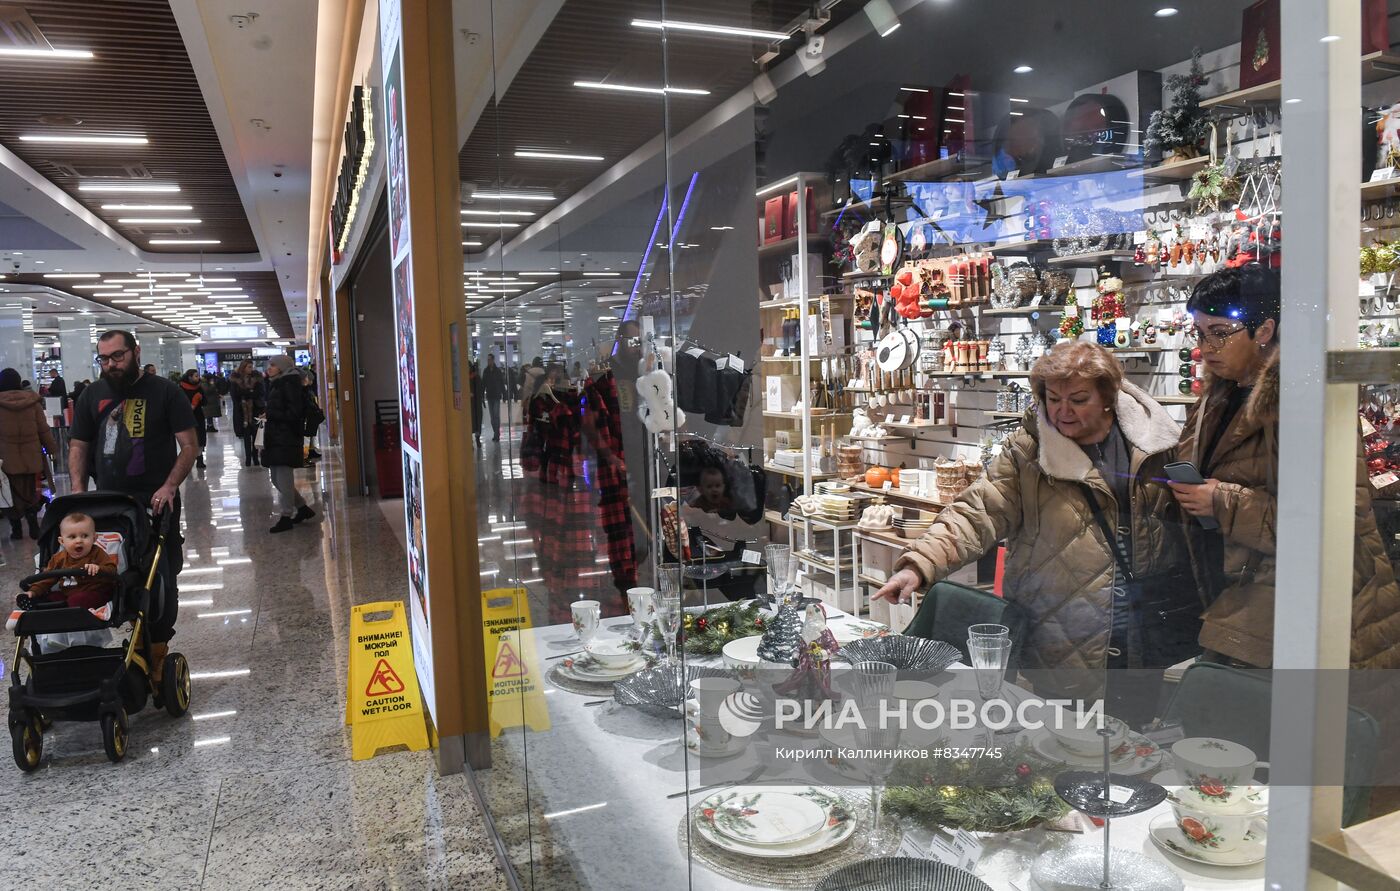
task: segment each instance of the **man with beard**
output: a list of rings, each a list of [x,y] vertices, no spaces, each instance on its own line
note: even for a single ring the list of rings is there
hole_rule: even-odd
[[[175,578],[183,563],[183,541],[179,529],[179,487],[189,474],[199,452],[194,416],[189,401],[175,384],[157,375],[141,373],[140,349],[130,331],[114,330],[103,333],[97,342],[101,379],[86,388],[76,404],[70,434],[69,471],[74,491],[85,491],[91,472],[98,489],[123,492],[148,505],[158,518],[166,511],[173,512],[171,531],[163,551],[169,594],[160,615],[150,617],[150,677],[158,686],[178,610]]]

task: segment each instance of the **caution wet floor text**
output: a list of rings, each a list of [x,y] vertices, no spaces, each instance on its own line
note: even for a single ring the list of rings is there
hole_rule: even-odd
[[[491,735],[498,735],[504,727],[525,725],[536,731],[548,730],[550,725],[541,685],[542,681],[538,660],[534,653],[527,593],[525,588],[502,588],[483,592],[483,637],[489,700]]]
[[[358,605],[352,609],[346,722],[352,726],[352,756],[355,761],[370,758],[380,749],[402,745],[413,751],[427,749],[429,744],[420,692],[414,666],[411,642],[402,602],[389,601]]]

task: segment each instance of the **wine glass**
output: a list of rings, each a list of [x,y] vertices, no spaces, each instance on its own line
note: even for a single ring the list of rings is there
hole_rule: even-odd
[[[676,658],[675,652],[677,635],[681,626],[682,616],[682,602],[679,590],[673,593],[664,590],[666,586],[663,581],[663,590],[654,593],[653,606],[655,616],[666,646],[668,664],[675,664]]]
[[[890,663],[870,660],[857,663],[852,673],[854,691],[864,727],[857,727],[855,734],[858,748],[870,751],[862,760],[871,788],[872,824],[865,852],[871,856],[882,856],[892,853],[900,842],[894,835],[883,831],[881,821],[883,789],[895,762],[894,750],[898,744],[902,728],[885,726],[882,722],[882,704],[892,696],[897,674],[897,667]]]

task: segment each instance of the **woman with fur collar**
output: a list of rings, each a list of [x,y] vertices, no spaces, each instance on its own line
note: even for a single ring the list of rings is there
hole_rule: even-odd
[[[1189,516],[1215,518],[1220,529],[1207,531],[1198,523],[1189,523],[1187,533],[1193,571],[1208,603],[1200,640],[1208,658],[1245,666],[1272,666],[1278,465],[1280,289],[1275,272],[1253,265],[1214,273],[1196,285],[1187,307],[1194,317],[1206,372],[1204,394],[1189,415],[1178,451],[1179,460],[1193,462],[1206,480],[1204,485],[1171,484],[1177,501]],[[1351,659],[1353,668],[1400,668],[1400,594],[1371,509],[1372,492],[1360,453],[1359,432]]]
[[[1022,427],[1006,441],[984,478],[971,485],[897,561],[894,574],[875,596],[906,603],[914,590],[927,587],[1006,542],[1005,597],[1029,613],[1030,627],[1021,667],[1042,671],[1034,685],[1064,692],[1086,692],[1086,678],[1047,674],[1109,667],[1162,668],[1177,661],[1183,649],[1194,646],[1202,604],[1189,582],[1172,586],[1151,605],[1141,600],[1142,586],[1125,585],[1125,562],[1135,580],[1159,579],[1180,568],[1180,526],[1165,517],[1171,501],[1162,470],[1180,436],[1177,424],[1151,396],[1124,380],[1120,365],[1110,353],[1093,343],[1062,342],[1036,362],[1029,379],[1039,407],[1027,414]],[[1116,530],[1117,549],[1103,529]],[[1185,598],[1181,603],[1166,604],[1161,598]]]

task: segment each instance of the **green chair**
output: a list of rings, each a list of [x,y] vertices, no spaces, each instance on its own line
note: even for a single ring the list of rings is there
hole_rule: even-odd
[[[1027,634],[1028,620],[1023,609],[983,590],[943,580],[932,586],[924,596],[914,617],[903,633],[907,635],[946,642],[958,649],[965,664],[971,664],[967,646],[968,628],[973,625],[990,623],[1004,625],[1009,629],[1011,642],[1007,677],[1014,678],[1019,665],[1019,655]]]
[[[1242,670],[1211,662],[1196,662],[1185,671],[1165,711],[1164,722],[1180,721],[1187,737],[1215,737],[1232,741],[1250,748],[1262,762],[1270,760],[1271,706],[1272,683],[1267,672],[1260,670]],[[1364,710],[1353,706],[1348,708],[1343,803],[1343,826],[1349,826],[1364,818],[1368,809],[1375,763],[1378,755],[1380,734],[1378,722]]]

